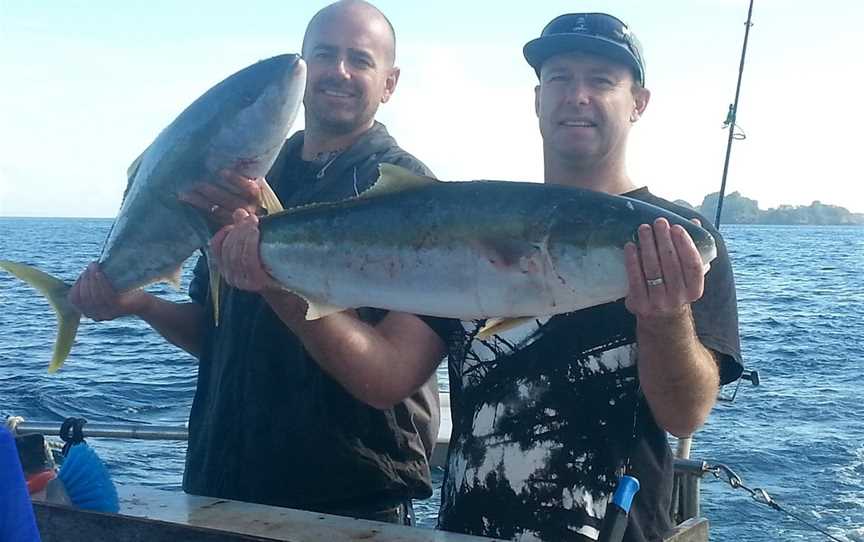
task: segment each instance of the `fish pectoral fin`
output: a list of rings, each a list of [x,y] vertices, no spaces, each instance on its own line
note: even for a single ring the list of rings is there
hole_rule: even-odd
[[[379,171],[379,177],[373,185],[358,196],[361,198],[376,197],[381,195],[394,193],[418,188],[440,182],[434,178],[418,175],[407,169],[393,164],[385,163],[380,163],[378,167]]]
[[[210,297],[213,308],[214,324],[217,328],[219,324],[222,278],[214,259],[211,254],[209,248],[203,249],[207,260],[208,268]]]
[[[478,331],[476,337],[481,340],[489,338],[493,335],[503,332],[529,322],[533,321],[536,317],[518,317],[516,318],[494,318],[487,320],[486,324]]]
[[[292,292],[302,298],[307,304],[307,310],[305,316],[305,320],[316,320],[332,314],[346,310],[346,307],[340,307],[315,300],[310,297],[297,292]]]
[[[52,276],[31,266],[8,261],[0,260],[0,268],[4,269],[35,288],[46,297],[58,316],[58,332],[55,342],[53,355],[48,371],[51,373],[55,372],[62,366],[70,351],[80,323],[81,314],[68,300],[68,293],[72,286]]]
[[[267,179],[262,179],[261,193],[260,198],[262,207],[266,210],[268,215],[283,211],[284,208],[275,192],[266,180]]]

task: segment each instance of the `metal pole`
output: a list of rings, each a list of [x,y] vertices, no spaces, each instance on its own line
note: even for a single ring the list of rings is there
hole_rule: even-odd
[[[136,424],[87,423],[83,428],[84,438],[97,437],[122,438],[149,440],[188,440],[188,429],[184,426],[171,426]],[[59,436],[60,423],[56,422],[32,421],[24,421],[15,427],[16,432],[20,434],[35,433],[54,436]]]
[[[690,454],[692,442],[692,435],[687,437],[683,437],[678,439],[675,455],[677,459],[690,459]]]
[[[751,24],[753,5],[753,0],[750,0],[744,40],[739,67],[739,71],[734,102],[731,108],[727,119],[729,131],[723,172],[715,220],[715,228],[719,229],[729,164],[730,160],[732,143],[733,142],[737,115],[737,111],[739,99],[747,46]]]

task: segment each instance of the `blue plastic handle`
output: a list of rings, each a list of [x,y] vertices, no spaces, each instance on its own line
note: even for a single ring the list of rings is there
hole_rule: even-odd
[[[625,475],[620,480],[613,497],[612,502],[614,503],[624,511],[629,513],[634,496],[640,490],[640,485],[637,479],[631,476]]]

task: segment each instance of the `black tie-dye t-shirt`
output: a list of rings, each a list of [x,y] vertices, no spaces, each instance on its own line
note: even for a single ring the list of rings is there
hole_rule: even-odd
[[[484,340],[475,339],[480,323],[464,323],[464,335],[450,341],[449,367],[453,428],[438,525],[444,530],[522,541],[596,540],[608,503],[624,467],[642,483],[632,508],[625,541],[657,540],[671,527],[668,516],[672,484],[672,457],[666,434],[656,423],[639,390],[637,370],[638,347],[635,341],[635,319],[619,301],[571,313],[532,321]],[[715,231],[719,252],[707,276],[705,296],[692,306],[697,334],[704,345],[718,354],[724,384],[740,376],[741,367],[734,285],[725,245]],[[666,207],[673,206],[643,190],[627,194]],[[672,208],[686,217],[686,209]]]

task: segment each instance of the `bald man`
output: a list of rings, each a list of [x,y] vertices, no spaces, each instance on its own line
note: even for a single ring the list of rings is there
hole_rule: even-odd
[[[254,249],[252,265],[233,248],[257,226],[258,182],[229,175],[230,191],[203,184],[182,197],[224,227],[213,241],[215,259],[230,287],[223,289],[219,327],[213,325],[206,260],[200,258],[190,288],[191,303],[172,304],[143,292],[115,295],[96,266],[86,270],[72,291],[72,299],[87,316],[102,320],[130,314],[141,317],[170,341],[200,358],[197,388],[190,415],[184,489],[190,493],[404,524],[412,523],[411,500],[432,495],[429,461],[440,421],[435,368],[444,355],[444,337],[459,323],[371,309],[346,311],[311,322],[305,320],[305,301],[280,289],[261,269]],[[305,108],[305,130],[288,139],[267,178],[285,207],[346,199],[375,182],[379,162],[393,163],[427,176],[432,174],[424,164],[400,148],[382,125],[374,120],[378,107],[393,96],[401,72],[395,65],[395,33],[388,19],[371,4],[357,0],[337,2],[322,9],[309,22],[301,49],[308,68]]]

